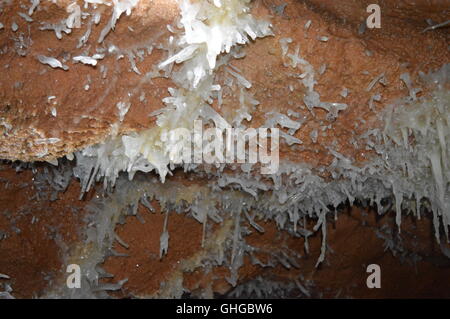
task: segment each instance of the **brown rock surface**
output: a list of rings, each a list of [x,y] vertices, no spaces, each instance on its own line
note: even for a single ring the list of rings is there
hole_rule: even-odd
[[[253,10],[256,15],[270,18],[276,36],[256,41],[245,48],[246,58],[232,62],[253,84],[250,92],[262,103],[253,113],[252,126],[259,126],[264,120],[264,114],[272,110],[284,113],[290,108],[299,111],[306,120],[296,136],[305,143],[295,148],[282,147],[282,159],[315,165],[328,164],[332,158],[326,147],[336,145],[336,150],[359,161],[365,160],[369,154],[351,144],[351,137],[381,125],[377,117],[388,104],[409,93],[399,76],[408,71],[416,80],[418,72],[436,69],[448,61],[448,35],[445,30],[422,33],[428,18],[441,22],[449,15],[445,1],[379,1],[383,11],[383,28],[358,34],[358,27],[367,15],[365,8],[370,1],[255,1]],[[60,59],[114,44],[124,51],[154,45],[155,49],[136,65],[142,74],[149,72],[167,54],[156,47],[170,36],[165,24],[172,23],[179,10],[174,1],[157,0],[139,5],[130,16],[123,16],[101,46],[96,42],[110,12],[105,10],[100,26],[94,26],[86,48],[76,49],[78,40],[85,32],[85,26],[58,40],[53,31],[39,31],[39,21],[56,22],[67,16],[64,6],[45,3],[33,16],[31,25],[17,15],[25,1],[15,1],[0,10],[0,20],[5,27],[0,33],[0,158],[27,161],[51,160],[104,140],[114,129],[114,124],[119,124],[119,133],[142,130],[155,125],[149,113],[162,107],[171,81],[159,78],[148,81],[132,71],[127,57],[119,59],[113,54],[107,55],[96,68],[68,61],[69,71],[54,70],[36,60],[38,54],[50,55]],[[404,263],[384,248],[385,241],[375,234],[384,223],[395,229],[391,214],[381,217],[370,211],[351,208],[328,227],[328,250],[326,262],[316,269],[321,243],[320,232],[310,239],[311,252],[306,254],[303,238],[293,238],[277,228],[274,222],[260,223],[267,230],[262,234],[254,231],[246,238],[251,244],[269,253],[259,256],[265,261],[282,247],[300,255],[298,268],[288,269],[280,265],[270,269],[252,265],[248,259],[239,271],[239,285],[263,276],[277,282],[288,283],[302,275],[312,297],[408,298],[427,297],[449,297],[449,263],[434,240],[430,219],[415,220],[405,218],[402,227],[406,255]],[[16,297],[40,296],[64,282],[67,256],[74,256],[84,240],[80,235],[80,229],[85,229],[84,208],[94,193],[79,200],[79,185],[75,180],[55,201],[45,198],[37,200],[33,177],[29,170],[17,174],[7,163],[0,172],[0,231],[9,234],[0,241],[0,272],[11,276],[10,280],[0,279],[11,284]],[[170,213],[169,222],[170,241],[168,254],[159,259],[159,237],[163,228],[164,216],[158,209],[156,215],[141,211],[146,224],[141,223],[134,217],[127,217],[125,224],[116,226],[116,232],[129,246],[128,250],[116,242],[114,248],[130,257],[107,257],[103,267],[115,276],[111,282],[129,278],[122,290],[112,295],[119,297],[146,296],[168,296],[165,288],[180,281],[195,296],[227,295],[233,289],[226,279],[230,274],[225,267],[200,268],[199,263],[212,249],[208,244],[232,229],[231,220],[212,227],[202,249],[202,225],[187,216]],[[292,37],[291,51],[299,44],[302,56],[318,70],[323,64],[327,66],[316,87],[323,101],[346,102],[350,106],[333,122],[327,122],[323,110],[315,110],[315,117],[301,105],[305,91],[296,79],[286,76],[296,70],[284,66],[279,41],[283,37]],[[366,265],[377,262],[382,268],[382,289],[367,289],[366,284]],[[236,109],[238,95],[231,91],[220,111],[225,117]],[[116,103],[127,100],[133,104],[122,123],[118,119]],[[389,84],[385,86],[379,84],[369,93],[366,89],[371,80],[384,71]],[[313,143],[309,137],[311,131],[325,125],[332,125]],[[382,103],[374,103],[375,110],[368,109],[368,101],[374,93],[382,93]],[[288,3],[282,15],[276,14],[273,6]],[[351,92],[345,100],[339,93],[345,86]],[[100,64],[108,68],[106,79],[101,76]],[[55,137],[61,141],[49,144],[41,140]],[[15,21],[20,29],[14,33],[10,26]],[[328,42],[317,41],[319,36],[328,36]],[[19,56],[17,49],[25,49],[26,56]],[[414,257],[421,257],[417,263],[407,263]],[[309,19],[313,22],[307,31],[304,26]],[[142,92],[146,93],[144,102],[139,99]],[[295,297],[305,295],[295,290]],[[53,106],[58,115],[52,116]]]
[[[394,230],[394,213],[379,217],[373,212],[355,208],[340,214],[336,222],[328,226],[328,250],[326,262],[316,269],[315,264],[319,255],[321,242],[320,233],[316,233],[309,241],[310,253],[305,253],[304,239],[292,237],[277,228],[273,222],[259,222],[265,229],[264,234],[253,230],[247,238],[248,243],[269,253],[277,253],[282,248],[289,249],[290,254],[298,254],[298,268],[287,269],[281,265],[267,268],[251,264],[249,259],[239,271],[239,285],[260,277],[282,283],[289,283],[302,277],[301,284],[308,287],[311,297],[340,298],[346,297],[365,298],[449,298],[448,279],[450,272],[450,260],[444,256],[435,242],[430,218],[425,217],[419,221],[409,218],[404,219],[402,227],[403,246],[408,253],[403,260],[384,248],[385,242],[375,234],[384,223]],[[36,193],[33,187],[32,175],[27,171],[17,174],[14,170],[4,167],[0,172],[0,203],[2,210],[0,217],[0,231],[8,235],[0,241],[0,272],[10,275],[10,280],[0,280],[11,284],[14,297],[38,297],[66,281],[65,267],[71,260],[67,257],[76,255],[75,249],[83,239],[78,236],[83,226],[84,206],[89,200],[78,201],[79,184],[72,182],[67,191],[58,195],[58,200],[30,200]],[[163,288],[181,280],[184,287],[190,290],[193,295],[214,296],[227,295],[232,288],[226,279],[231,274],[225,267],[201,268],[197,262],[208,255],[208,240],[213,241],[220,237],[220,232],[232,232],[232,223],[227,222],[214,226],[202,250],[202,225],[187,216],[170,213],[168,227],[170,238],[168,254],[159,259],[159,237],[163,228],[164,215],[159,212],[157,203],[153,203],[157,211],[153,215],[142,209],[141,214],[145,221],[144,225],[134,217],[127,217],[126,224],[116,226],[116,231],[129,248],[125,248],[116,242],[113,249],[126,254],[130,257],[108,257],[103,267],[114,276],[113,283],[125,278],[129,279],[120,293],[112,293],[117,297],[168,296]],[[368,289],[366,285],[366,266],[372,263],[380,264],[382,271],[382,289]],[[258,256],[263,263],[271,256],[265,252]],[[307,297],[299,291],[294,290],[292,297]],[[413,263],[413,257],[421,259]]]
[[[79,185],[74,181],[65,193],[58,196],[58,200],[50,200],[46,193],[37,191],[33,175],[29,169],[19,173],[8,165],[1,164],[0,171],[0,272],[6,274],[12,278],[9,282],[13,288],[15,298],[22,298],[39,297],[53,285],[58,284],[65,272],[65,268],[63,268],[64,258],[70,251],[72,245],[80,240],[79,231],[84,213],[83,208],[84,202],[78,200],[79,192]]]
[[[439,19],[445,15],[444,5],[434,6],[422,0],[416,7],[406,3],[402,6],[386,1],[382,4],[383,25],[381,29],[368,30],[362,35],[358,35],[357,22],[367,15],[364,2],[348,1],[338,5],[332,1],[289,1],[282,15],[277,15],[272,9],[282,1],[255,1],[254,14],[271,19],[275,36],[256,41],[246,48],[247,58],[233,62],[254,85],[250,91],[261,103],[253,115],[252,127],[261,124],[267,111],[294,109],[307,119],[297,136],[305,143],[293,151],[286,147],[282,148],[283,158],[315,164],[327,163],[331,158],[324,147],[336,142],[342,153],[363,160],[367,155],[350,144],[351,137],[378,125],[376,116],[386,105],[407,94],[407,89],[399,77],[401,73],[409,72],[415,80],[418,71],[429,72],[448,61],[447,40],[446,33],[440,31],[421,33],[425,26],[423,21],[425,4],[432,8],[429,17]],[[1,54],[0,63],[4,68],[0,79],[1,95],[0,117],[8,126],[3,125],[0,147],[0,157],[14,160],[51,160],[101,141],[114,131],[113,124],[119,123],[116,103],[127,101],[132,103],[131,109],[119,127],[119,133],[147,128],[154,125],[149,113],[164,106],[160,100],[167,95],[168,80],[159,78],[149,81],[132,71],[126,53],[152,45],[156,48],[137,65],[142,74],[147,74],[166,54],[156,47],[170,36],[165,24],[172,23],[177,13],[175,1],[157,1],[141,4],[133,15],[122,17],[114,31],[109,34],[103,44],[96,43],[109,13],[104,11],[101,25],[92,27],[92,33],[85,47],[76,49],[79,38],[85,33],[85,26],[58,40],[53,31],[40,31],[38,21],[56,22],[68,15],[60,6],[44,4],[33,16],[34,22],[28,23],[18,16],[20,0],[13,5],[5,6],[0,16],[5,27],[0,33]],[[325,111],[316,109],[316,117],[306,110],[298,109],[303,104],[304,88],[288,73],[295,73],[295,69],[283,67],[279,38],[292,37],[291,51],[299,44],[302,56],[313,65],[316,71],[326,64],[325,73],[318,77],[317,91],[321,94],[321,100],[346,103],[350,106],[332,123],[325,120]],[[37,55],[46,54],[62,59],[88,51],[95,52],[95,48],[107,48],[112,43],[124,51],[125,57],[118,60],[116,54],[109,54],[95,67],[67,62],[70,70],[52,69],[36,60]],[[312,130],[330,124],[334,133],[320,133],[317,145],[311,142],[309,136]],[[232,92],[220,111],[224,116],[238,105],[237,94]],[[379,84],[370,92],[366,91],[368,84],[384,71],[389,84],[384,87]],[[381,103],[374,102],[374,111],[368,108],[369,98],[376,93],[383,94]],[[26,57],[16,53],[20,35],[24,38]],[[345,86],[350,92],[347,99],[338,95]],[[108,72],[104,80],[99,65],[107,66]],[[15,21],[20,29],[14,33],[9,26]],[[57,143],[46,143],[44,138],[60,138]],[[320,42],[317,37],[328,36],[328,42]],[[309,19],[313,22],[307,31],[304,26]],[[408,20],[403,13],[403,7],[408,9]],[[138,99],[145,91],[145,101]],[[57,112],[56,116],[51,115],[53,106]],[[89,90],[85,90],[85,84],[89,84]]]

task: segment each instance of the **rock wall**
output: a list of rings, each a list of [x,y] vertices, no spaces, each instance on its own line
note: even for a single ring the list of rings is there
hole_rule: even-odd
[[[223,1],[225,8],[208,1],[124,0],[105,5],[79,1],[40,1],[0,1],[0,130],[0,158],[4,159],[0,172],[0,274],[1,296],[28,297],[264,297],[362,298],[385,297],[448,297],[449,254],[448,229],[450,221],[447,165],[448,101],[448,27],[430,28],[448,18],[448,7],[442,1],[380,1],[382,28],[373,30],[364,26],[370,1]],[[279,127],[281,134],[279,147],[280,171],[270,175],[259,174],[259,165],[190,165],[175,165],[168,152],[175,146],[162,140],[164,128],[190,127],[197,114],[211,126],[223,123],[242,128]],[[217,26],[237,36],[229,40],[221,32],[203,42],[202,38],[189,39],[189,14],[197,4],[205,17],[194,19],[194,25]],[[83,274],[82,289],[68,289],[65,284],[68,264],[80,264]],[[368,289],[366,266],[374,263],[383,266],[382,289]],[[215,39],[232,44],[211,57]]]

